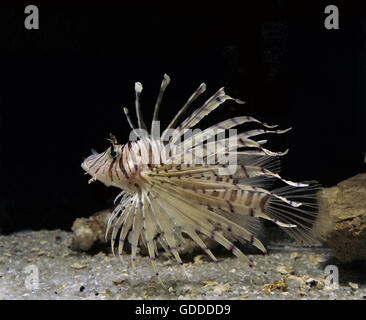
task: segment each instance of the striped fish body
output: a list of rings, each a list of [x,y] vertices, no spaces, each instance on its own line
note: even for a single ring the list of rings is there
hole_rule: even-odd
[[[250,260],[245,255],[235,244],[235,240],[251,243],[265,253],[266,249],[258,239],[259,225],[259,218],[269,220],[284,228],[294,238],[307,244],[312,243],[311,226],[316,214],[315,194],[319,186],[315,183],[298,183],[283,179],[278,173],[278,159],[288,152],[273,152],[263,147],[267,140],[254,140],[268,134],[282,134],[289,130],[274,130],[275,126],[269,125],[251,117],[243,116],[225,120],[202,131],[190,131],[207,115],[229,99],[238,103],[242,102],[227,95],[222,87],[200,107],[178,125],[179,119],[195,99],[205,91],[205,85],[201,84],[159,137],[154,134],[154,129],[158,124],[158,113],[163,95],[171,79],[165,74],[155,107],[151,132],[148,132],[142,117],[140,102],[142,86],[139,82],[135,84],[136,98],[135,102],[138,123],[136,127],[129,115],[128,109],[124,109],[135,139],[123,145],[118,144],[114,136],[110,136],[110,148],[99,154],[95,152],[83,161],[82,168],[92,176],[90,182],[98,180],[108,186],[115,186],[122,190],[115,200],[116,206],[108,223],[106,238],[110,234],[112,250],[117,243],[120,259],[127,235],[131,243],[131,259],[133,267],[139,241],[146,245],[155,273],[159,276],[155,260],[158,243],[183,266],[177,247],[183,242],[183,234],[187,235],[201,247],[213,260],[218,261],[201,238],[203,234],[215,240],[243,261],[250,264]],[[226,131],[248,123],[256,123],[260,128],[229,136],[221,134]],[[284,186],[274,190],[267,190],[267,186],[275,180],[282,182]]]

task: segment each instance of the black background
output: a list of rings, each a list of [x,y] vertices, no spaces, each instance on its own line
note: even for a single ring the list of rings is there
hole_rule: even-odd
[[[146,122],[150,118],[163,74],[167,73],[172,79],[161,108],[161,121],[166,125],[201,82],[206,82],[208,90],[202,101],[224,85],[228,94],[246,101],[245,105],[226,104],[209,116],[207,124],[236,115],[250,115],[283,128],[292,126],[293,130],[274,141],[275,150],[291,149],[283,161],[283,176],[295,181],[315,179],[327,187],[365,170],[362,153],[366,151],[365,109],[366,61],[366,13],[362,5],[334,1],[314,4],[303,1],[255,1],[256,5],[243,2],[203,2],[192,4],[188,2],[152,3],[144,4],[139,1],[134,4],[88,3],[73,5],[37,2],[14,5],[1,5],[0,28],[0,73],[1,169],[0,234],[25,229],[58,228],[69,229],[75,217],[88,216],[104,207],[119,191],[97,183],[89,185],[79,165],[94,147],[99,153],[109,146],[105,140],[112,131],[121,144],[128,140],[129,128],[122,112],[122,105],[134,110],[134,81],[141,81],[144,86],[142,104]],[[24,8],[26,4],[38,4],[40,16],[40,30],[24,29]],[[338,5],[340,16],[340,30],[328,30],[324,28],[325,8],[329,3]]]

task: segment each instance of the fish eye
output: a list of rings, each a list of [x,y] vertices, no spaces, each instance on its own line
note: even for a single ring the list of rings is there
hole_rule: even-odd
[[[116,159],[119,155],[118,151],[117,153],[113,148],[110,152],[110,156],[114,159]]]

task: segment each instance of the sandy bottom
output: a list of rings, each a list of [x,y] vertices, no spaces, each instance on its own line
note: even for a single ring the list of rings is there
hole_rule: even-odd
[[[188,279],[179,265],[163,256],[156,259],[165,289],[157,280],[152,270],[149,258],[137,256],[135,272],[131,268],[128,254],[123,255],[124,261],[107,252],[101,251],[93,253],[75,252],[70,249],[72,233],[59,230],[43,231],[25,231],[6,236],[0,236],[0,299],[184,299],[366,299],[366,288],[365,263],[355,263],[351,265],[342,265],[332,257],[329,251],[320,247],[304,248],[290,244],[273,244],[268,247],[270,253],[266,256],[258,255],[249,255],[255,265],[252,269],[244,265],[236,258],[220,250],[214,252],[219,259],[220,263],[211,262],[205,255],[197,255],[183,258]],[[327,278],[333,271],[339,275],[339,287],[334,286],[333,281]],[[328,267],[331,271],[327,269],[328,264],[336,267]]]

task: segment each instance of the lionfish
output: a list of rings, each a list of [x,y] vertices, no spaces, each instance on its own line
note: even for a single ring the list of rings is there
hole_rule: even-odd
[[[282,227],[294,238],[307,244],[313,243],[311,228],[316,213],[315,194],[317,183],[298,183],[283,179],[278,173],[278,158],[288,152],[274,152],[262,147],[268,140],[254,140],[255,137],[270,134],[282,134],[291,129],[274,130],[278,125],[269,125],[249,116],[240,116],[225,120],[202,131],[191,131],[202,119],[229,99],[241,104],[245,102],[232,98],[221,88],[200,107],[179,124],[179,119],[195,99],[205,91],[206,86],[203,82],[178,112],[161,135],[156,133],[159,124],[158,115],[163,95],[170,81],[169,77],[165,73],[155,105],[150,133],[148,132],[142,116],[140,101],[142,86],[140,82],[135,82],[137,127],[132,120],[126,107],[124,111],[133,134],[129,142],[120,145],[112,134],[109,139],[110,147],[102,153],[94,152],[81,163],[85,173],[92,176],[88,183],[98,180],[108,186],[114,186],[123,190],[115,199],[115,208],[108,222],[106,236],[111,236],[112,252],[117,243],[120,259],[127,235],[131,245],[131,262],[134,269],[138,245],[140,240],[147,248],[153,269],[161,282],[155,260],[158,253],[158,244],[184,268],[178,249],[186,234],[216,262],[218,260],[204,242],[202,235],[215,240],[242,261],[251,265],[251,261],[237,246],[238,242],[249,243],[266,253],[266,249],[258,238],[260,231],[260,218],[269,220]],[[229,137],[221,133],[248,123],[252,123],[263,128],[246,131]],[[275,180],[281,181],[285,186],[270,191],[265,188]]]

